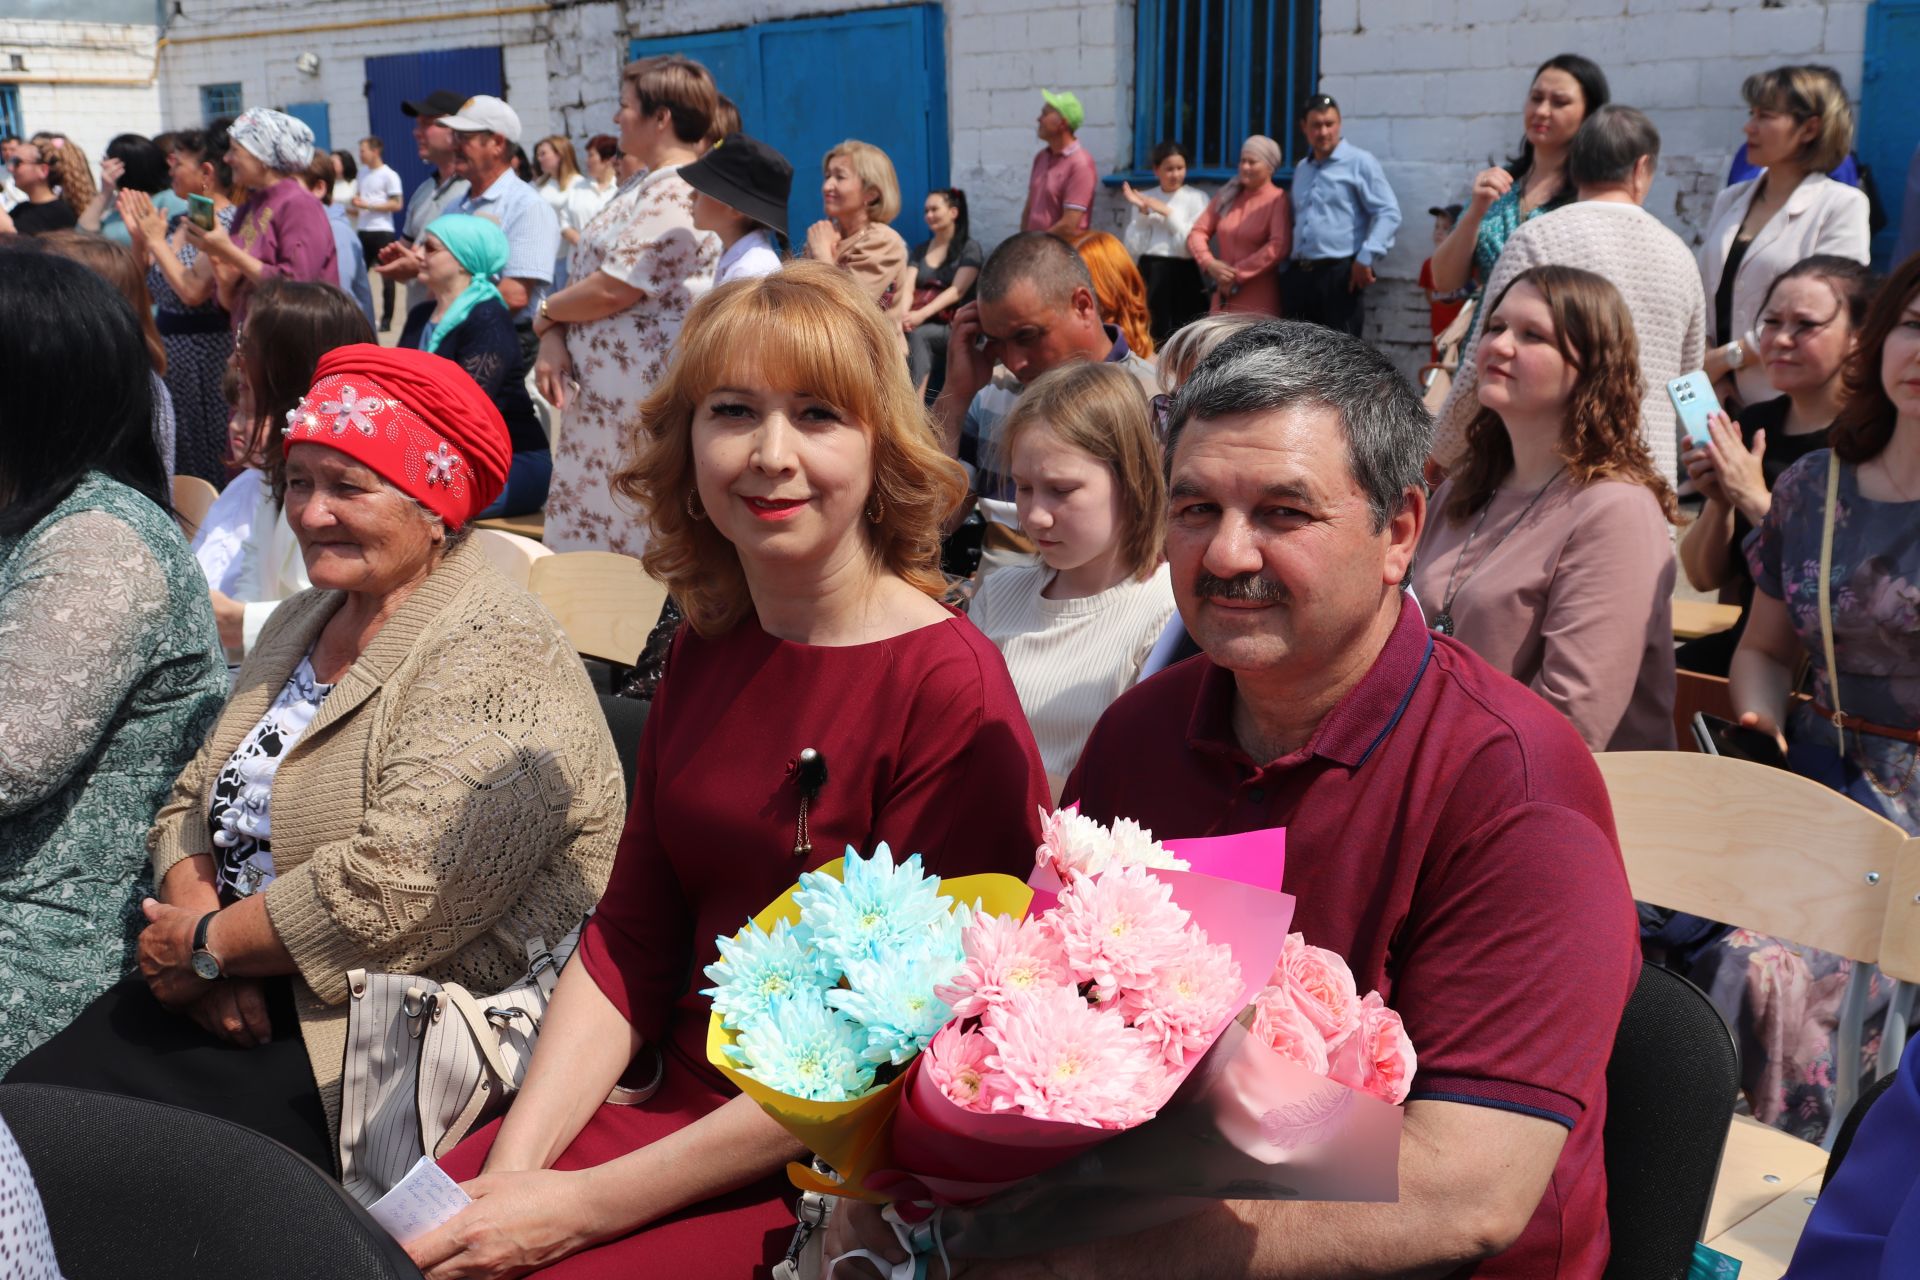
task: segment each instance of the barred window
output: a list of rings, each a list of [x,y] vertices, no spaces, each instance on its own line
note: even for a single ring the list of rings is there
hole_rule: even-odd
[[[1161,141],[1178,141],[1191,157],[1190,178],[1226,178],[1234,173],[1246,136],[1265,133],[1282,146],[1288,171],[1307,150],[1296,124],[1302,101],[1315,90],[1317,73],[1317,6],[1314,0],[1138,0],[1136,48],[1134,164],[1141,171],[1151,167],[1151,152]]]
[[[209,123],[217,118],[238,116],[243,110],[242,84],[238,83],[227,83],[200,86],[203,120]]]

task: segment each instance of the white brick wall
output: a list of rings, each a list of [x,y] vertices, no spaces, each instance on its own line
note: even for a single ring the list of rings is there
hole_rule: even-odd
[[[551,24],[557,13],[494,13],[523,7],[525,0],[503,0],[493,5],[473,0],[337,0],[318,6],[291,0],[266,5],[237,0],[200,0],[185,18],[174,18],[161,66],[166,126],[183,127],[202,123],[200,87],[207,84],[240,82],[245,105],[283,106],[295,102],[327,101],[334,148],[349,148],[370,130],[365,94],[366,58],[401,53],[470,47],[502,46],[508,99],[522,117],[525,144],[555,130],[549,105],[554,79],[546,58]],[[297,70],[296,59],[308,51],[320,57],[319,73],[310,77]],[[251,33],[244,39],[206,40],[203,36]],[[438,16],[477,13],[487,16]]]
[[[157,28],[151,25],[0,19],[0,69],[11,65],[11,54],[21,57],[24,71],[0,70],[0,82],[17,83],[22,115],[27,132],[46,130],[66,134],[82,147],[96,167],[109,139],[123,132],[151,133],[160,129],[160,93],[155,78]]]

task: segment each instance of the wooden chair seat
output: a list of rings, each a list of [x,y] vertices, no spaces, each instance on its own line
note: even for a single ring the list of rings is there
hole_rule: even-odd
[[[1786,1272],[1805,1226],[1821,1193],[1821,1177],[1817,1173],[1783,1190],[1777,1197],[1718,1236],[1705,1241],[1710,1247],[1741,1262],[1740,1280],[1779,1280]]]
[[[529,586],[532,567],[537,560],[552,556],[553,552],[537,541],[491,528],[476,528],[472,534],[475,544],[497,571],[522,588]]]
[[[219,492],[213,485],[201,478],[190,475],[176,475],[172,483],[170,495],[176,521],[189,541],[194,537]]]

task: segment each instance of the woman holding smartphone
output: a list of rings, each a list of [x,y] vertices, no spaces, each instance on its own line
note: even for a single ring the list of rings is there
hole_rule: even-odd
[[[1678,522],[1676,499],[1641,439],[1638,348],[1627,306],[1614,286],[1596,274],[1570,267],[1540,266],[1522,273],[1493,301],[1477,351],[1480,411],[1467,428],[1467,451],[1432,501],[1412,583],[1430,624],[1533,689],[1567,717],[1593,751],[1674,748],[1671,598],[1675,573],[1667,525]]]
[[[1776,397],[1744,407],[1733,420],[1719,413],[1710,420],[1710,439],[1689,439],[1682,462],[1707,504],[1679,542],[1681,567],[1695,590],[1735,589],[1743,614],[1732,629],[1689,642],[1677,651],[1677,662],[1687,670],[1725,676],[1752,603],[1753,581],[1740,548],[1771,507],[1771,489],[1794,463],[1827,445],[1827,434],[1844,401],[1843,372],[1872,295],[1873,273],[1856,261],[1831,255],[1816,255],[1794,265],[1772,282],[1760,306],[1759,355]]]
[[[1776,735],[1793,770],[1841,791],[1915,834],[1920,834],[1920,786],[1916,786],[1916,743],[1920,744],[1920,446],[1920,255],[1901,265],[1871,305],[1844,373],[1845,403],[1830,431],[1831,448],[1810,453],[1778,479],[1769,508],[1744,550],[1757,589],[1731,669],[1731,699],[1741,724]],[[1759,1038],[1767,1053],[1751,1055],[1744,1082],[1755,1118],[1817,1142],[1833,1117],[1833,1028],[1850,963],[1842,957],[1737,929],[1700,957],[1688,975],[1708,992],[1740,1034]],[[1803,662],[1811,665],[1810,699],[1788,708],[1795,675]],[[1877,982],[1870,1017],[1885,1003],[1884,985]],[[1768,974],[1765,982],[1749,981],[1756,967]],[[1878,1038],[1871,1020],[1863,1038]]]

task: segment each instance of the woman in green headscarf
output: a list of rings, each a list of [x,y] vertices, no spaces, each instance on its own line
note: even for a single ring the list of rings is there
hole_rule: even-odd
[[[543,508],[551,474],[550,448],[526,386],[526,373],[510,314],[494,282],[507,264],[508,244],[500,225],[484,217],[451,213],[428,223],[421,241],[427,257],[422,278],[434,297],[410,311],[399,345],[431,352],[460,364],[500,410],[512,436],[513,460],[505,492],[476,519],[529,514]]]

